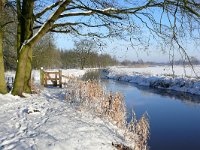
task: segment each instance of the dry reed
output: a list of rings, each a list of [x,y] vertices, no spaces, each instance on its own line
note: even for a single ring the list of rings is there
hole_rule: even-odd
[[[73,78],[69,79],[65,86],[66,86],[66,98],[69,102],[78,104],[80,107],[80,109],[86,109],[91,111],[97,115],[107,119],[118,127],[122,129],[125,129],[125,137],[130,141],[136,141],[134,145],[134,150],[144,150],[148,149],[147,145],[147,141],[149,137],[149,124],[148,119],[146,114],[143,115],[139,121],[137,121],[136,116],[134,112],[132,114],[132,119],[130,123],[126,123],[126,109],[124,101],[124,97],[119,93],[106,93],[98,81],[81,81]]]

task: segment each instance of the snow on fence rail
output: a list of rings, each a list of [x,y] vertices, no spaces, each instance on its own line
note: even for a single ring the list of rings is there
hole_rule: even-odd
[[[63,75],[62,72],[62,70],[54,71],[46,71],[41,68],[40,73],[40,84],[46,87],[49,86],[56,86],[54,87],[60,86],[58,87],[62,88],[62,86],[66,84],[66,83],[71,77]]]

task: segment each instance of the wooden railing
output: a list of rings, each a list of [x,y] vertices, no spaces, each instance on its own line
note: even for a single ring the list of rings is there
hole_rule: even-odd
[[[42,68],[40,71],[40,81],[41,85],[46,86],[44,87],[51,86],[56,86],[54,87],[59,86],[61,89],[62,87],[62,83],[63,85],[62,80],[62,70],[56,71],[44,71]]]

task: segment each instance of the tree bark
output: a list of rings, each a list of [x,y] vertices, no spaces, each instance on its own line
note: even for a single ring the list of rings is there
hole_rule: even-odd
[[[31,81],[32,82],[31,78],[32,68],[32,48],[29,48],[28,57],[26,64],[25,80],[24,83],[24,92],[27,93],[31,93],[32,92],[32,88],[31,83],[32,85]]]
[[[22,13],[24,17],[25,15],[25,19],[21,20],[25,23],[22,24],[22,28],[24,29],[24,34],[22,31],[22,41],[23,43],[27,40],[33,36],[33,17],[34,1],[32,0],[24,0],[24,4],[22,8]],[[32,64],[32,47],[30,47],[29,50],[27,57],[28,57],[27,59],[25,73],[24,88],[24,92],[27,93],[31,93],[31,80]]]
[[[17,26],[17,58],[19,56],[19,52],[22,44],[21,41],[21,27],[22,29],[21,25],[22,21],[21,20],[22,15],[21,10],[21,4],[20,0],[17,0],[17,17],[18,21]]]
[[[26,69],[28,58],[28,56],[27,58],[30,49],[31,49],[30,45],[26,44],[27,45],[22,46],[21,50],[19,54],[17,66],[16,77],[15,76],[14,86],[12,92],[13,95],[16,95],[23,96],[24,88],[25,79]]]
[[[22,4],[20,1],[21,0],[17,0],[17,11],[18,19],[17,36],[17,46],[18,62],[19,60],[20,50],[22,47],[23,43],[27,42],[25,41],[32,37],[33,33],[33,22],[34,18],[33,17],[34,1],[32,0],[23,0]],[[31,93],[31,81],[32,63],[32,48],[30,47],[27,57],[27,60],[25,69],[24,85],[23,92],[27,93]]]
[[[2,94],[6,94],[7,92],[6,84],[4,75],[5,71],[4,68],[3,53],[3,32],[0,28],[0,93]]]
[[[4,74],[5,72],[4,68],[3,53],[3,31],[2,27],[1,22],[3,22],[4,18],[3,20],[4,17],[3,16],[4,11],[3,13],[4,10],[3,9],[5,2],[5,0],[0,0],[0,93],[2,94],[6,94],[7,92],[6,83]]]

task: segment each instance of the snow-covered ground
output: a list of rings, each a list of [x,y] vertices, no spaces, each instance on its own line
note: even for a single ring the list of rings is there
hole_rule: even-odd
[[[118,66],[116,67],[111,67],[109,68],[113,71],[118,72],[118,74],[132,75],[133,73],[138,74],[148,75],[159,76],[171,76],[173,75],[172,66],[158,66],[140,67],[126,67]],[[185,77],[185,74],[188,77],[196,77],[196,76],[191,66],[186,66],[185,68],[182,66],[174,66],[173,71],[174,69],[174,74],[179,77]],[[196,73],[200,78],[200,66],[198,65],[194,66],[193,66]]]
[[[123,131],[118,128],[107,121],[100,118],[86,111],[84,111],[73,105],[69,103],[65,100],[65,89],[55,88],[45,88],[38,94],[30,95],[26,95],[26,98],[21,98],[17,96],[12,96],[10,93],[5,95],[0,95],[0,149],[6,150],[13,149],[21,150],[24,149],[41,149],[39,150],[54,149],[58,150],[61,149],[65,150],[82,149],[89,149],[94,150],[103,149],[107,150],[111,149],[115,149],[112,145],[112,143],[115,143],[127,145],[124,139]],[[63,74],[65,75],[82,76],[86,71],[72,69],[74,70],[63,70]],[[33,75],[35,83],[39,83],[39,71],[33,71]],[[14,76],[13,72],[7,72],[6,75],[10,76]]]
[[[200,76],[200,66],[194,66],[195,72],[195,74],[190,65],[184,68],[182,67],[184,66],[174,66],[174,72],[175,78],[173,78],[173,72],[171,68],[171,66],[153,66],[151,67],[130,68],[124,67],[110,67],[108,70],[109,74],[107,76],[108,78],[123,81],[135,83],[139,85],[147,86],[157,88],[161,88],[179,91],[184,92],[188,92],[188,93],[200,95],[200,80],[195,77],[197,76],[195,75]]]
[[[117,128],[99,118],[94,116],[89,113],[78,110],[71,106],[65,102],[64,97],[63,90],[59,89],[51,89],[46,89],[39,95],[31,95],[26,98],[22,98],[8,94],[6,95],[0,95],[0,140],[0,149],[39,149],[43,150],[48,149],[70,149],[68,150],[77,149],[113,149],[112,142],[117,143],[124,143],[122,136],[117,133]]]
[[[96,69],[94,68],[87,68],[82,70],[80,69],[51,69],[51,70],[49,69],[44,71],[55,71],[62,70],[62,75],[72,77],[72,76],[75,77],[82,77],[86,72],[91,70],[92,69]],[[40,84],[40,70],[33,70],[32,73],[32,77],[34,81],[35,84]],[[7,71],[5,74],[6,80],[9,80],[6,78],[10,78],[11,81],[12,76],[14,79],[15,75],[15,72],[13,71]]]
[[[70,77],[77,77],[75,78],[81,77],[88,71],[90,70],[88,69],[83,69],[85,70],[77,69],[61,69],[62,73],[62,75]],[[34,79],[34,81],[36,84],[40,83],[40,70],[33,70],[32,72],[32,76]],[[60,69],[53,69],[55,70],[50,69],[52,70],[46,70],[44,71],[49,71],[49,72],[53,71],[57,71]],[[66,79],[63,79],[63,81],[64,83]]]

